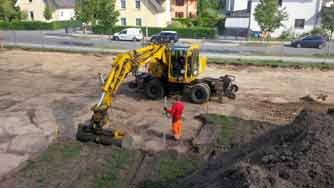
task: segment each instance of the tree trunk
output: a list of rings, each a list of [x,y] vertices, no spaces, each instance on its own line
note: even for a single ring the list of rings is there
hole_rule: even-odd
[[[332,43],[332,39],[333,31],[331,31],[329,40],[328,43],[329,41],[328,47],[327,56],[330,56],[331,48]]]

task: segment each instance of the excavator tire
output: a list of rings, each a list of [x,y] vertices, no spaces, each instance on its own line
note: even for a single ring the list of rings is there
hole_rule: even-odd
[[[160,80],[156,79],[153,79],[145,83],[144,90],[145,94],[149,99],[153,99],[154,100],[163,98],[165,93],[163,84]]]
[[[205,83],[199,83],[192,86],[191,90],[190,97],[192,101],[193,102],[197,104],[201,104],[209,100],[210,96],[210,87]]]
[[[120,139],[116,139],[110,136],[109,136],[101,135],[103,136],[99,136],[97,140],[100,143],[104,145],[113,145],[121,147],[122,140]]]
[[[77,139],[78,140],[82,142],[89,142],[93,141],[92,142],[96,140],[96,135],[92,132],[85,131],[82,127],[79,127],[77,131],[76,137]]]

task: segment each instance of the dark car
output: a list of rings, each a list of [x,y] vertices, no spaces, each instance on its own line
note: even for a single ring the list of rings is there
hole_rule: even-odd
[[[178,39],[179,39],[176,31],[161,31],[160,33],[152,35],[150,41],[154,43],[166,42],[167,43],[174,43],[178,41]]]
[[[326,41],[324,37],[320,36],[307,36],[300,39],[296,40],[295,40],[291,42],[291,46],[298,48],[304,47],[305,48],[318,48],[320,49],[326,46]]]

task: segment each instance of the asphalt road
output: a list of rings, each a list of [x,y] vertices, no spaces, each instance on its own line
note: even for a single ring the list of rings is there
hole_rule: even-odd
[[[73,37],[65,34],[63,30],[59,30],[57,31],[0,31],[0,39],[6,42],[14,43],[44,45],[49,45],[63,47],[84,47],[95,48],[114,49],[129,50],[136,49],[142,46],[143,42],[121,41],[113,41],[107,38],[103,38],[99,37],[95,38],[79,37]],[[210,40],[211,41],[202,40],[202,52],[206,53],[234,55],[260,55],[283,56],[300,56],[323,55],[327,55],[327,47],[321,49],[299,48],[301,49],[295,48],[281,44],[269,44],[239,43],[223,42],[218,40],[214,41]],[[334,54],[334,48],[332,48],[331,53]]]

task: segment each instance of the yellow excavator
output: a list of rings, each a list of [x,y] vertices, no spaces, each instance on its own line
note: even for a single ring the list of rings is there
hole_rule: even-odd
[[[81,141],[96,141],[105,144],[113,144],[120,145],[123,137],[125,133],[115,130],[107,130],[103,128],[108,122],[108,110],[110,109],[113,99],[119,87],[130,72],[136,77],[135,81],[129,83],[129,87],[143,90],[148,99],[160,99],[167,95],[180,94],[185,98],[189,99],[193,102],[199,104],[204,103],[214,96],[221,98],[225,96],[234,100],[239,87],[234,82],[235,78],[230,75],[226,75],[219,78],[198,78],[207,66],[207,58],[200,56],[200,46],[197,44],[188,45],[182,44],[151,44],[142,48],[125,53],[117,55],[112,64],[112,68],[107,77],[103,78],[102,74],[98,74],[101,86],[101,93],[98,103],[92,107],[93,114],[88,123],[79,125],[77,135],[77,139]],[[142,66],[146,66],[147,71],[143,72],[139,71]]]

